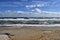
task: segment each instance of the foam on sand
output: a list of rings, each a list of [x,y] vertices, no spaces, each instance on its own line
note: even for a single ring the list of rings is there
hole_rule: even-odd
[[[0,35],[0,40],[9,40],[9,37],[6,35]]]

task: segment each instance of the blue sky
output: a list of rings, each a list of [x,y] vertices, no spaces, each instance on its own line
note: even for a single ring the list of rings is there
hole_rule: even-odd
[[[35,8],[38,8],[42,10],[46,10],[46,11],[60,11],[60,0],[0,0],[0,10],[4,11],[3,10],[23,10],[23,11],[29,10],[29,11]],[[35,7],[30,7],[30,8],[28,6],[35,6]],[[27,6],[27,7],[26,7]],[[28,7],[28,8],[27,7]]]
[[[37,9],[42,11],[46,11],[51,13],[54,12],[54,13],[57,13],[60,12],[60,0],[0,0],[0,11],[4,12],[4,11],[8,11],[9,9],[10,11],[24,11],[24,12],[31,12],[32,10]],[[0,15],[1,17],[2,15]],[[7,17],[7,14],[6,14]],[[1,13],[0,14],[1,14]],[[2,13],[3,14],[3,13]],[[59,14],[60,14],[60,13]],[[3,15],[4,16],[4,15]],[[10,16],[11,16],[11,15]],[[60,16],[60,15],[59,15]]]

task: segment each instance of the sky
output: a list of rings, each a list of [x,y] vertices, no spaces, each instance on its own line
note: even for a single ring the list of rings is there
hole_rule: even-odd
[[[49,15],[49,17],[53,17],[54,14],[54,17],[58,16],[57,17],[60,17],[60,0],[0,0],[0,17],[21,17],[22,16],[22,17],[25,17],[26,16],[28,17],[29,16],[30,17],[30,16],[33,17],[34,16],[34,17],[41,17],[41,16],[44,16],[44,17]],[[27,12],[27,13],[23,14],[24,12]],[[20,14],[22,12],[22,14]],[[31,13],[29,14],[29,13]],[[31,15],[30,15],[31,14]]]

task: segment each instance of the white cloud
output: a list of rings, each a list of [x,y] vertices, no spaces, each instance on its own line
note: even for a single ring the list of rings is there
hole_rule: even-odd
[[[42,7],[46,5],[43,4],[38,4],[34,5],[26,5],[26,8],[30,8],[37,7]]]
[[[26,5],[26,8],[31,8],[36,7],[36,5]]]
[[[44,6],[44,4],[39,5],[41,4],[39,4],[35,6],[40,7]]]
[[[15,11],[18,13],[25,13],[22,11]]]
[[[60,14],[60,12],[56,12],[46,11],[42,11],[43,13],[52,14]]]
[[[32,12],[41,13],[42,11],[40,9],[36,8],[33,10],[32,11]]]
[[[55,15],[59,14],[60,16],[60,12],[56,12],[46,11],[42,11],[42,10],[38,8],[34,8],[36,9],[32,10],[32,12],[36,13],[39,14],[37,13],[46,14],[57,14]]]
[[[28,5],[26,5],[26,8],[29,8],[40,7],[48,6],[48,2],[42,2],[38,1],[36,2],[32,2],[32,4]]]

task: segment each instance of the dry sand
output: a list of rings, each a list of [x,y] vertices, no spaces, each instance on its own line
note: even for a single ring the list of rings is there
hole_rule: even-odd
[[[11,36],[11,40],[60,40],[60,28],[23,28],[17,29],[18,28],[14,29],[6,29],[2,32],[7,32],[13,34],[15,36]]]

